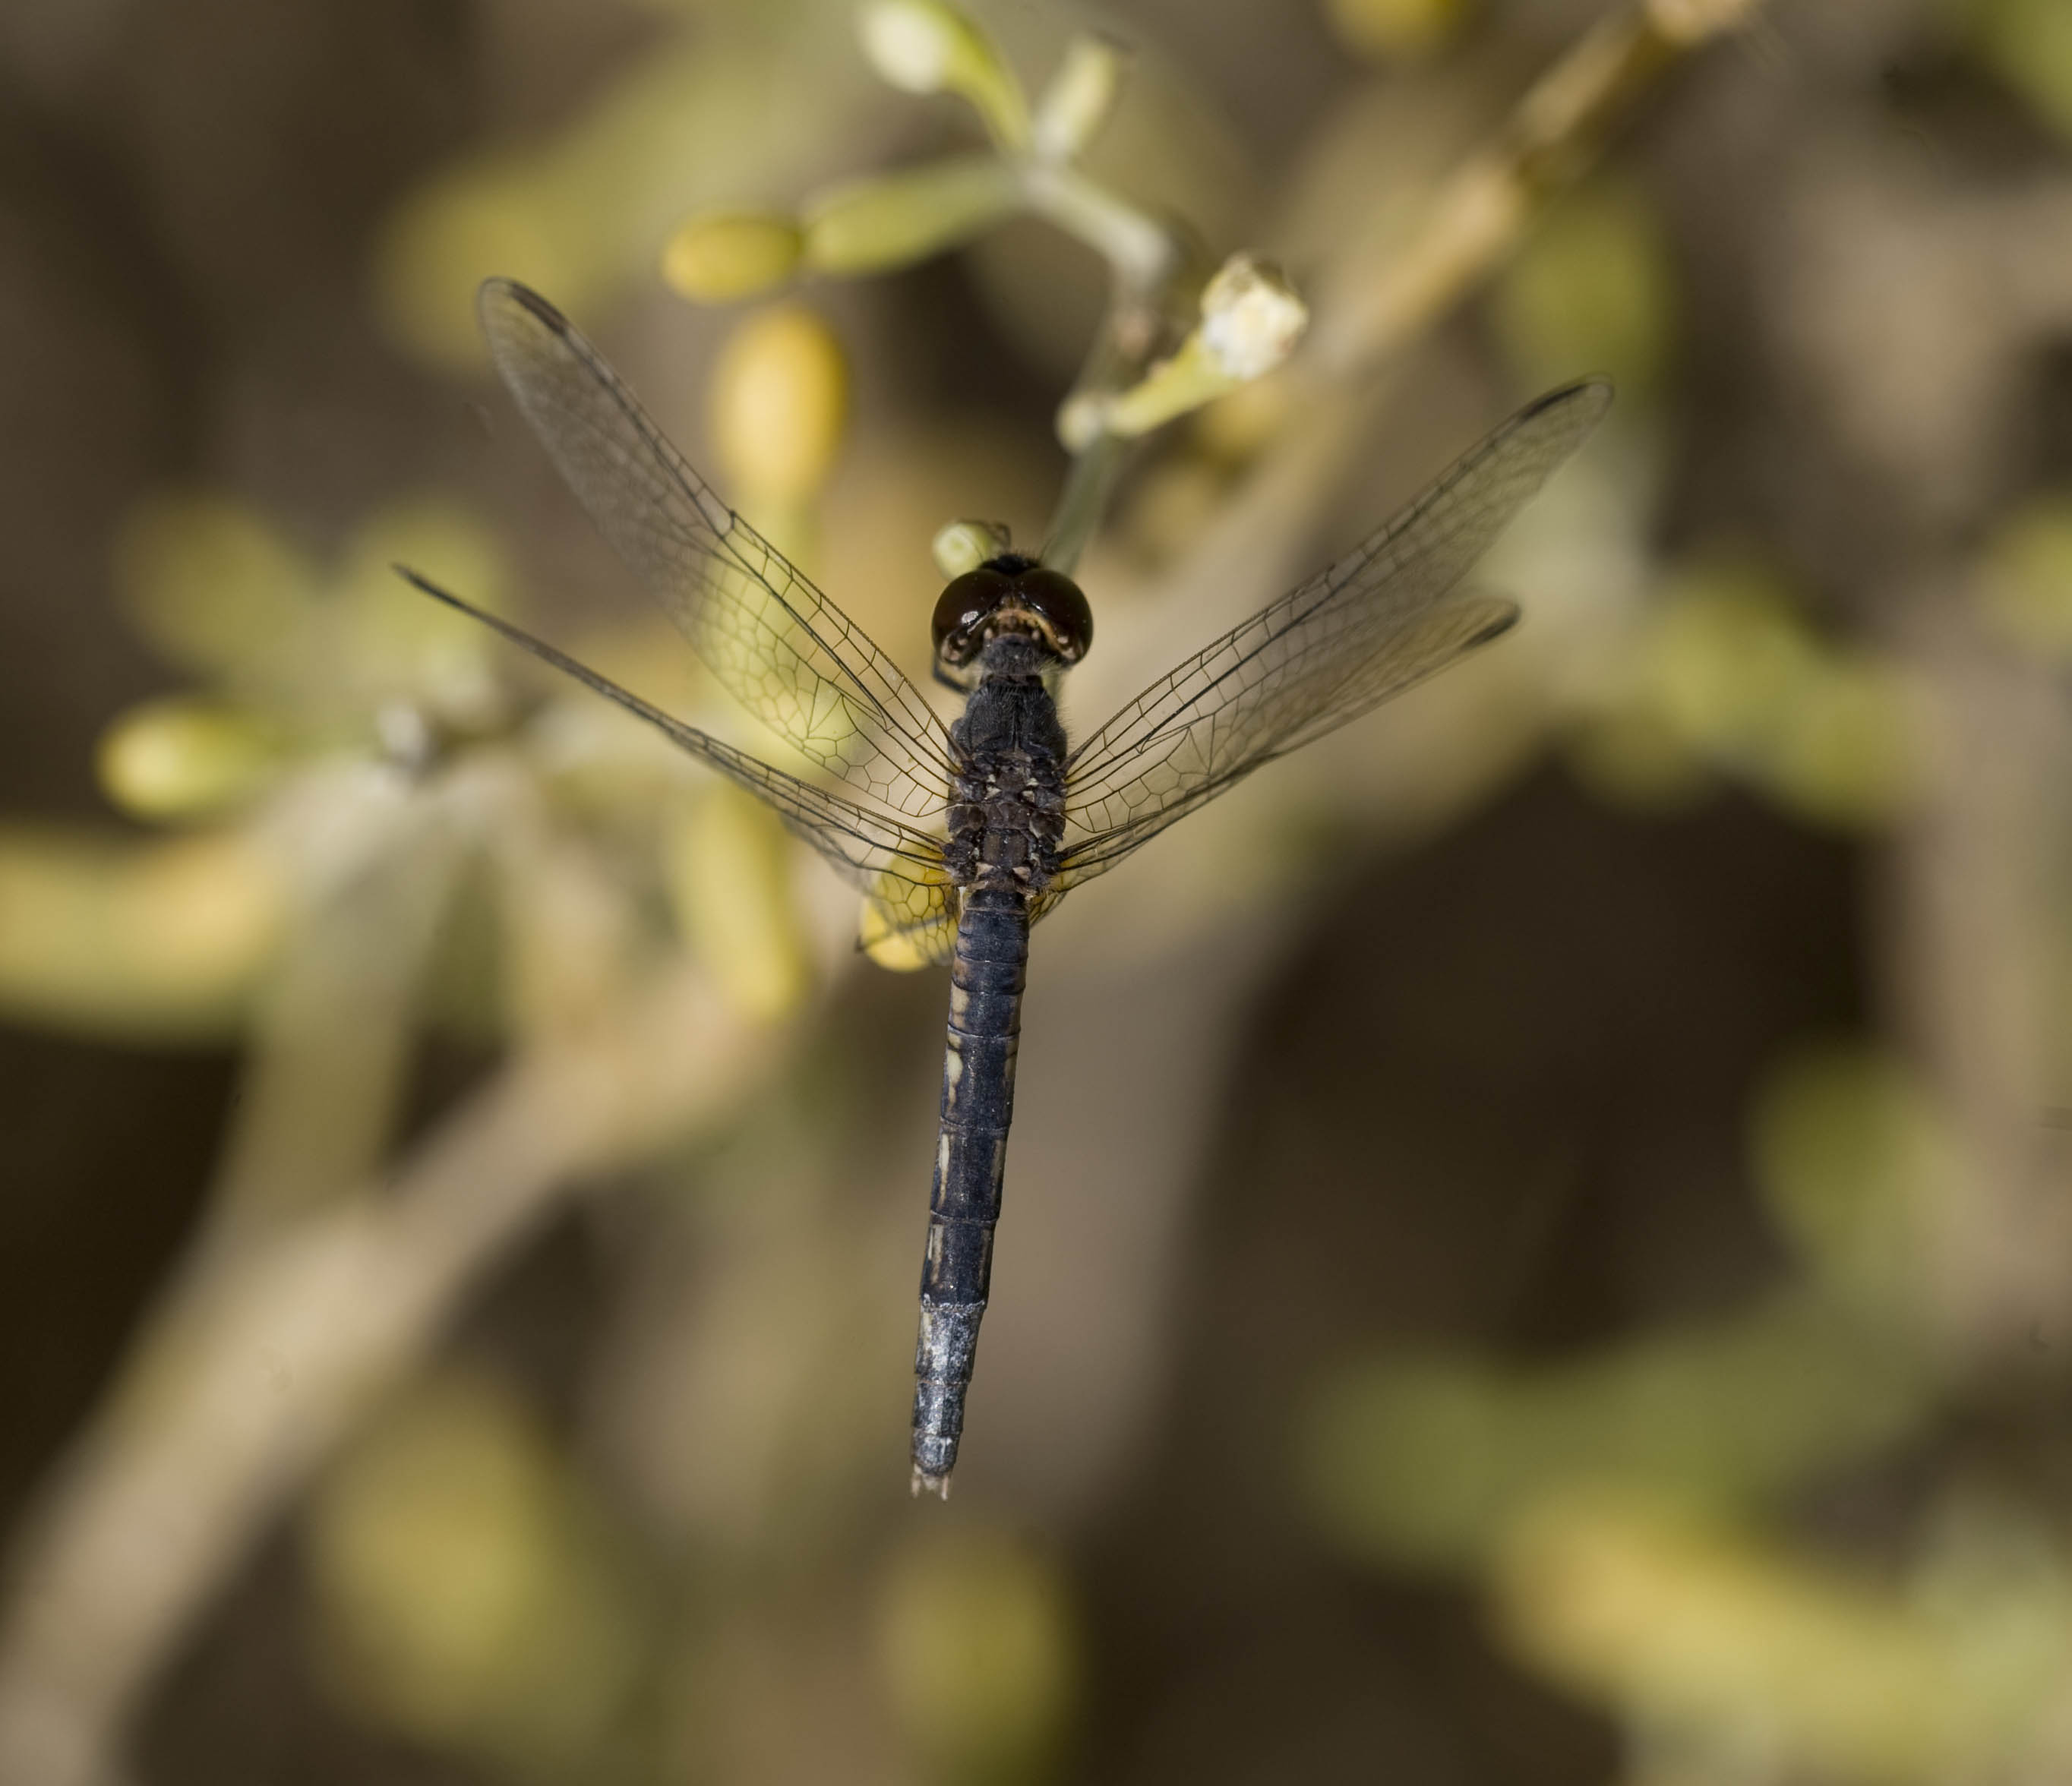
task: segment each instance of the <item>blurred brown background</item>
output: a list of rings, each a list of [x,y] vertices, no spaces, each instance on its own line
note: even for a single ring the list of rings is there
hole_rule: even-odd
[[[977,514],[1039,538],[1067,465],[1051,423],[1101,318],[1099,257],[1029,217],[890,270],[717,306],[687,302],[655,270],[672,229],[705,207],[769,208],[984,145],[969,109],[878,79],[845,4],[17,1],[0,18],[0,1487],[14,1545],[0,1643],[0,1776],[12,1783],[943,1780],[2039,1781],[2072,1770],[2072,17],[2057,0],[1860,0],[1848,6],[1354,0],[984,6],[1007,64],[1038,91],[1077,31],[1113,32],[1137,59],[1086,168],[1212,265],[1244,248],[1285,264],[1317,320],[1286,375],[1175,425],[1137,458],[1082,571],[1103,633],[1065,708],[1076,729],[1368,528],[1513,405],[1566,377],[1610,372],[1619,409],[1479,574],[1523,599],[1527,626],[1485,657],[1254,781],[1070,904],[1035,937],[1006,1217],[956,1497],[907,1499],[905,1407],[945,985],[856,957],[853,897],[627,728],[389,584],[404,556],[753,748],[586,526],[474,355],[470,293],[491,273],[532,280],[598,339],[676,439],[911,671],[924,665],[934,529]],[[841,433],[832,468],[760,508],[742,432]],[[1521,99],[1561,68],[1605,100],[1572,133]],[[726,404],[763,354],[779,398],[730,420]],[[1392,268],[1445,274],[1406,307]]]

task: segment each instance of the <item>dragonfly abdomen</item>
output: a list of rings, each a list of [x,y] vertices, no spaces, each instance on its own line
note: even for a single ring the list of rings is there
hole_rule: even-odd
[[[993,1230],[1000,1213],[1027,951],[1029,922],[1023,897],[1010,887],[980,885],[966,895],[953,960],[952,1004],[947,1033],[940,1126],[921,1289],[912,1441],[915,1490],[931,1489],[946,1495],[962,1429],[964,1402],[989,1290]]]

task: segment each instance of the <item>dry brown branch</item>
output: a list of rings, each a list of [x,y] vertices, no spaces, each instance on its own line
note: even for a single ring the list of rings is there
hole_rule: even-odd
[[[1961,594],[1943,586],[1921,601],[1901,643],[1929,705],[1921,731],[1932,749],[1922,798],[1884,860],[1886,964],[1896,1021],[1954,1125],[1958,1167],[1938,1206],[1927,1213],[1923,1319],[1965,1370],[1980,1375],[2062,1376],[2072,1279],[2072,1201],[2067,1198],[2063,1135],[2052,1127],[2052,939],[2062,925],[2062,827],[2072,733],[2062,684],[2047,670],[1980,637]]]
[[[204,1248],[161,1304],[114,1394],[68,1464],[18,1562],[0,1656],[0,1778],[71,1786],[112,1779],[125,1723],[172,1646],[318,1464],[430,1345],[466,1292],[583,1180],[722,1113],[767,1070],[779,1042],[745,1024],[687,967],[630,1008],[580,1038],[521,1057],[450,1118],[393,1178],[235,1251]]]
[[[1490,142],[1437,184],[1409,228],[1385,228],[1354,244],[1320,281],[1309,335],[1282,372],[1293,387],[1286,425],[1254,467],[1247,482],[1123,627],[1110,626],[1104,655],[1079,671],[1075,691],[1095,711],[1123,699],[1160,670],[1176,623],[1184,636],[1208,637],[1236,622],[1284,585],[1387,392],[1378,375],[1407,344],[1440,322],[1496,269],[1552,196],[1583,174],[1607,133],[1683,55],[1754,19],[1762,0],[1638,0],[1604,18],[1526,92]]]
[[[1302,359],[1318,388],[1371,368],[1437,321],[1493,270],[1552,193],[1568,185],[1585,168],[1609,130],[1677,60],[1709,39],[1748,23],[1760,0],[1642,0],[1601,20],[1526,92],[1495,138],[1434,189],[1418,226],[1408,239],[1392,236],[1363,244],[1333,273],[1328,289],[1319,294],[1318,322]]]

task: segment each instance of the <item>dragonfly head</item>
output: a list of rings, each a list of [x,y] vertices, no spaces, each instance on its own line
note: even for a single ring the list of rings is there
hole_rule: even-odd
[[[1085,596],[1071,578],[1030,558],[1009,552],[954,578],[945,588],[935,609],[932,627],[938,674],[954,685],[968,684],[972,668],[986,643],[1000,636],[1017,635],[1028,638],[1066,667],[1079,661],[1092,643],[1093,616]]]

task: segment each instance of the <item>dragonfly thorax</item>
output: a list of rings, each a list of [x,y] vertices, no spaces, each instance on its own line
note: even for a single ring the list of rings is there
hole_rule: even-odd
[[[944,858],[952,879],[963,885],[991,885],[1040,893],[1056,873],[1063,828],[1066,736],[1045,679],[1059,662],[1045,643],[1010,631],[989,640],[977,659],[977,681],[963,716],[951,727],[958,759],[952,782]]]

